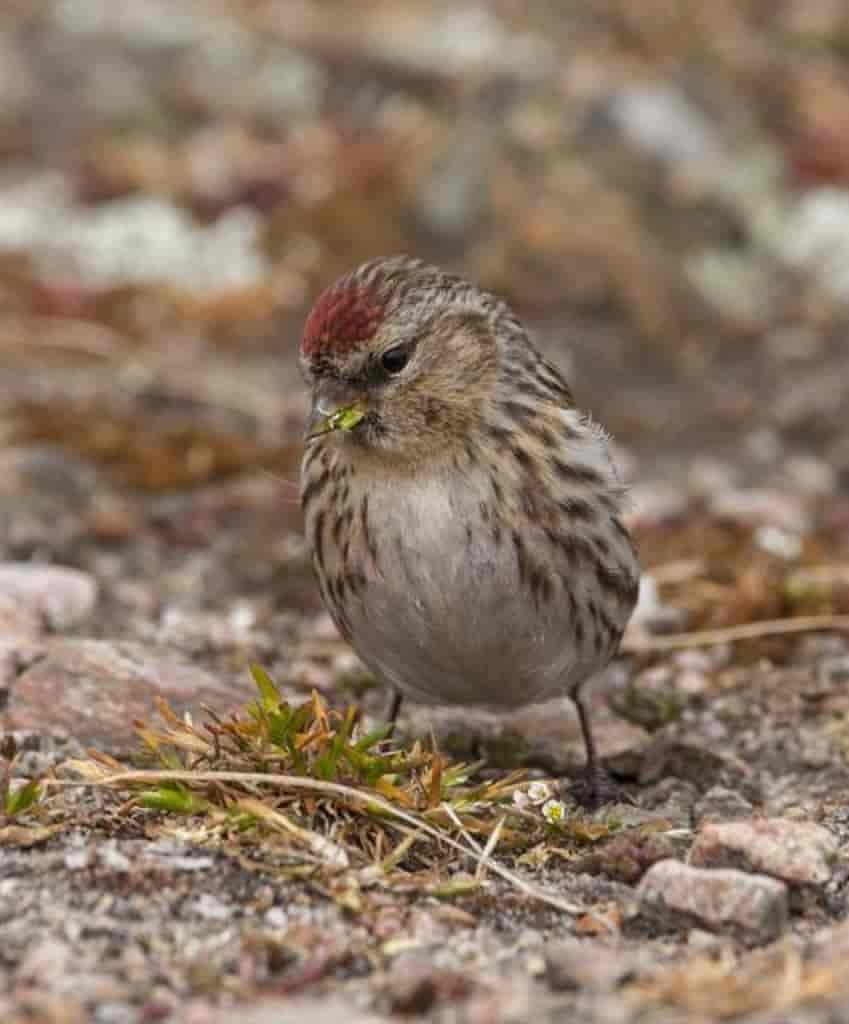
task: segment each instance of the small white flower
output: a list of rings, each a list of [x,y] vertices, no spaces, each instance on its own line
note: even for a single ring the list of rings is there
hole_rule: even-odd
[[[527,791],[527,796],[529,801],[534,804],[541,804],[550,799],[552,795],[551,787],[548,783],[541,781],[534,781],[529,784]]]
[[[565,820],[566,814],[566,806],[562,801],[554,799],[550,799],[542,806],[542,814],[548,823],[553,825],[560,824]]]

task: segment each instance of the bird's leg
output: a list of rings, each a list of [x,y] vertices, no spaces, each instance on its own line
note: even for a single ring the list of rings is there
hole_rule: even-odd
[[[585,748],[585,769],[588,777],[594,777],[598,770],[598,756],[588,711],[584,702],[579,693],[574,693],[573,701],[576,707]]]
[[[392,689],[390,699],[387,709],[386,720],[390,726],[388,736],[391,737],[394,733],[396,722],[402,705],[403,697],[399,690]]]
[[[577,710],[586,756],[584,778],[569,786],[569,792],[580,804],[589,809],[594,809],[605,803],[621,798],[621,792],[600,763],[592,730],[589,713],[581,693],[577,691],[571,695]]]

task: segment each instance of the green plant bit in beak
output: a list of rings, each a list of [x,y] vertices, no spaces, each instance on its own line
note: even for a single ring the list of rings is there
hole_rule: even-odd
[[[339,430],[345,432],[349,432],[363,420],[366,414],[366,409],[363,403],[358,401],[337,410],[325,418],[323,422],[307,437],[307,441],[312,440],[325,434]]]

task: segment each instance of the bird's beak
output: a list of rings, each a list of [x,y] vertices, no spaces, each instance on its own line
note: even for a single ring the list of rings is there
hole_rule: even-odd
[[[307,426],[305,442],[311,442],[326,434],[336,431],[348,432],[354,429],[365,417],[367,413],[367,408],[363,399],[345,403],[332,403],[319,394],[314,403]]]

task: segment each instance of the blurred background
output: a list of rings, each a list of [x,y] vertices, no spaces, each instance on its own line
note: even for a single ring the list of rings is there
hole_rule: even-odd
[[[3,0],[0,26],[0,559],[56,562],[86,569],[102,586],[95,634],[163,640],[215,665],[236,668],[250,649],[293,679],[321,685],[323,668],[294,660],[287,642],[316,645],[333,634],[320,612],[301,538],[295,487],[306,398],[295,362],[303,316],[320,288],[369,256],[405,251],[437,261],[507,296],[570,379],[580,403],[613,431],[624,472],[634,481],[634,514],[647,566],[674,566],[660,581],[703,580],[656,614],[660,628],[677,629],[849,606],[847,573],[813,577],[846,556],[849,509],[849,9],[843,0],[718,0],[709,4],[645,0],[447,2],[294,0]]]

